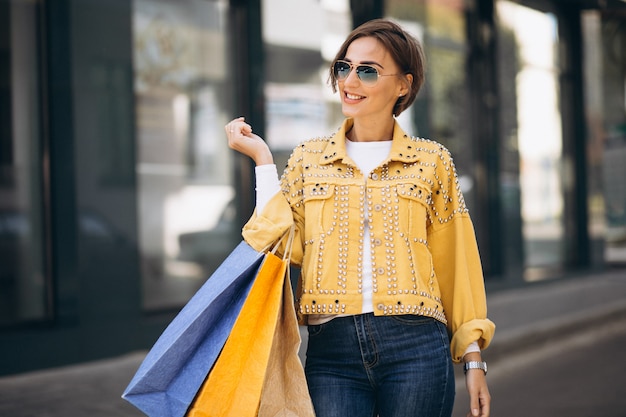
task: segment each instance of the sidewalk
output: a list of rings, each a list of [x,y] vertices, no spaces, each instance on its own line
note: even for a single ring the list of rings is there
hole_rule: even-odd
[[[497,291],[488,295],[489,316],[497,325],[496,335],[492,344],[483,354],[493,367],[499,361],[524,350],[532,349],[574,332],[583,332],[602,322],[626,316],[626,269],[618,270],[572,278],[540,283],[524,287]],[[140,416],[144,415],[119,397],[141,362],[146,352],[135,352],[124,356],[62,368],[35,372],[0,378],[0,416],[23,417],[86,417]]]

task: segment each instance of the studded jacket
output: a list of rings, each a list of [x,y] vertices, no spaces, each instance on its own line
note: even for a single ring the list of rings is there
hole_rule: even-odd
[[[363,175],[346,153],[345,136],[353,124],[348,118],[337,133],[331,137],[308,140],[296,147],[290,157],[281,179],[282,192],[273,197],[261,213],[255,212],[243,229],[243,237],[254,249],[261,250],[279,239],[291,225],[295,223],[296,235],[292,249],[291,262],[301,267],[298,300],[300,323],[305,324],[307,314],[359,314],[362,310],[361,280],[362,250],[365,223],[369,224],[371,245],[374,315],[414,314],[432,317],[446,324],[450,333],[452,357],[455,362],[460,361],[467,346],[476,340],[483,350],[491,341],[496,326],[485,316],[487,312],[483,276],[473,226],[467,210],[450,153],[445,147],[433,141],[407,136],[396,122],[391,150],[387,159],[367,176]]]

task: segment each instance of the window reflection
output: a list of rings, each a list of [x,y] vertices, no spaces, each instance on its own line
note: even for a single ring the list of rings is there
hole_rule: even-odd
[[[626,263],[626,69],[626,53],[622,45],[626,45],[626,27],[623,15],[616,11],[606,12],[588,11],[583,14],[585,64],[585,95],[586,115],[589,127],[587,133],[587,161],[589,165],[589,195],[590,233],[595,242],[602,242],[604,247],[597,251],[603,260],[609,263],[622,264]]]
[[[461,1],[448,1],[444,2],[430,1],[417,2],[409,0],[386,0],[385,5],[385,15],[396,20],[408,31],[421,41],[425,49],[427,70],[425,83],[411,108],[401,114],[399,120],[404,129],[411,134],[435,140],[445,145],[453,153],[466,201],[470,208],[474,206],[473,150],[468,123],[466,77],[466,59],[467,45],[465,15],[465,4]]]
[[[150,309],[178,307],[185,303],[240,240],[240,230],[235,224],[230,152],[224,139],[223,127],[229,116],[225,92],[230,81],[226,69],[226,22],[227,2],[192,0],[173,2],[154,0],[135,0],[134,5],[134,52],[139,192],[140,245],[142,256],[144,307]]]
[[[0,2],[0,109],[4,109],[0,114],[0,325],[44,319],[50,310],[46,302],[49,291],[44,271],[42,204],[41,139],[39,106],[40,94],[37,31],[37,12],[36,3],[27,1]]]
[[[278,160],[282,157],[286,158],[294,147],[303,140],[318,136],[325,136],[334,132],[339,126],[343,118],[338,98],[326,83],[330,61],[351,29],[349,1],[308,1],[296,2],[285,0],[264,0],[263,5],[263,37],[266,54],[266,80],[265,87],[266,109],[266,138]]]
[[[560,268],[564,263],[563,193],[561,184],[562,162],[562,139],[559,97],[559,73],[557,65],[558,42],[556,18],[552,15],[506,1],[498,1],[497,7],[500,24],[512,36],[518,64],[515,76],[516,135],[520,161],[521,206],[526,270],[528,279],[534,279],[533,270]]]

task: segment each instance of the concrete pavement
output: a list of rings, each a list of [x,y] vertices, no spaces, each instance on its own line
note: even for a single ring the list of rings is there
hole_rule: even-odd
[[[626,317],[626,269],[621,269],[538,283],[513,289],[503,289],[488,293],[489,316],[497,325],[496,335],[491,347],[483,355],[493,369],[512,356],[547,345],[559,338],[593,329],[598,324]],[[15,417],[84,417],[139,416],[144,415],[119,397],[144,357],[145,352],[134,352],[120,357],[55,369],[39,371],[0,378],[0,416]]]
[[[548,342],[493,363],[488,376],[489,388],[492,397],[491,415],[495,417],[593,417],[626,417],[626,397],[624,391],[626,376],[621,360],[626,342],[626,315],[598,323],[585,331],[563,335]],[[470,402],[463,376],[457,382],[457,394],[453,417],[466,417]]]

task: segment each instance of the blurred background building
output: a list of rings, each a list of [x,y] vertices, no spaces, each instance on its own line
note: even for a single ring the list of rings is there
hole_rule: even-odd
[[[427,82],[411,109],[400,116],[400,123],[413,135],[439,140],[452,151],[476,229],[489,291],[626,265],[626,2],[615,0],[109,0],[0,0],[0,375],[99,358],[150,347],[170,320],[240,240],[240,229],[254,208],[254,183],[252,162],[229,151],[222,126],[242,114],[274,149],[280,170],[293,147],[306,138],[333,133],[343,120],[338,99],[326,84],[330,61],[350,29],[374,17],[392,17],[423,41],[428,59]]]

